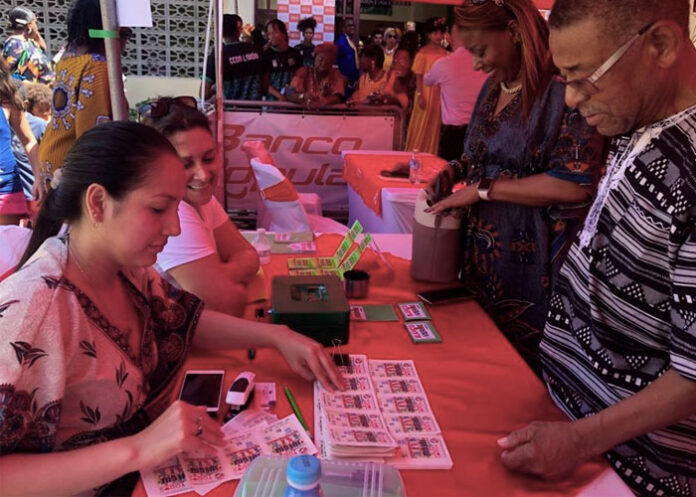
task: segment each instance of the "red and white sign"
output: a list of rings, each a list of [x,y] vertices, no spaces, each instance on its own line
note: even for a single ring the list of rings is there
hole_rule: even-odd
[[[338,211],[347,211],[347,188],[343,176],[343,163],[341,152],[345,150],[393,150],[395,118],[390,116],[340,116],[262,113],[229,111],[223,113],[223,134],[226,207],[231,210],[244,209],[255,209],[259,195],[247,157],[241,149],[241,144],[247,140],[262,140],[278,166],[300,192],[312,192],[321,195],[323,209]]]
[[[288,28],[288,35],[292,46],[296,45],[301,39],[301,34],[297,28],[297,24],[301,19],[312,16],[317,20],[317,26],[315,30],[315,36],[314,40],[315,44],[325,42],[330,42],[334,41],[335,22],[335,0],[277,0],[277,16],[279,20],[285,22]]]

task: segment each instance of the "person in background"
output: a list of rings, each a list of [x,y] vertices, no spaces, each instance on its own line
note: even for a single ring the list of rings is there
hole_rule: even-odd
[[[384,88],[388,81],[388,73],[383,69],[384,57],[384,52],[382,48],[373,44],[369,44],[363,49],[360,55],[360,65],[361,75],[358,81],[356,90],[351,97],[348,102],[352,104],[371,103],[370,100],[383,93]]]
[[[404,116],[405,122],[408,122],[413,106],[413,101],[416,89],[416,78],[411,70],[414,54],[408,45],[404,44],[400,44],[395,53],[393,63],[387,77],[387,82],[382,91],[381,95],[377,95],[369,99],[369,103],[379,105],[396,105],[400,107],[405,111]]]
[[[343,32],[335,42],[339,49],[337,60],[338,67],[341,73],[346,79],[346,98],[350,97],[355,89],[356,82],[359,76],[358,63],[358,51],[353,41],[355,34],[355,24],[352,18],[347,18],[344,22],[344,27]]]
[[[541,346],[545,380],[554,402],[570,417],[570,422],[537,421],[500,439],[503,462],[507,467],[546,478],[560,478],[584,462],[601,454],[637,496],[696,496],[696,331],[695,326],[696,190],[696,50],[688,37],[690,4],[687,0],[625,0],[557,0],[549,18],[551,53],[566,85],[565,99],[605,136],[615,136],[605,174],[582,230],[573,243],[554,289]]]
[[[413,21],[406,21],[404,24],[404,34],[408,33],[409,32],[415,32],[417,31],[416,27],[416,23]]]
[[[475,70],[473,66],[473,57],[467,50],[463,43],[464,38],[455,25],[452,30],[455,49],[453,53],[436,61],[425,75],[423,79],[425,86],[438,86],[440,90],[440,95],[442,122],[438,151],[438,155],[447,160],[457,160],[461,158],[466,130],[477,98],[487,77],[483,72]]]
[[[240,41],[242,19],[236,15],[224,14],[223,19],[222,74],[224,99],[231,100],[261,100],[266,91],[263,86],[265,82],[265,68],[262,52],[251,44]],[[216,80],[214,51],[208,58],[205,78],[203,82],[206,99],[212,98],[214,86]]]
[[[315,47],[313,41],[313,39],[317,23],[313,17],[309,17],[302,20],[298,23],[297,28],[302,35],[302,42],[294,47],[301,53],[304,68],[305,67],[310,67],[314,65],[314,51]]]
[[[583,221],[596,189],[604,154],[603,140],[579,113],[564,106],[564,85],[553,78],[555,72],[548,46],[548,25],[531,0],[506,0],[501,7],[493,1],[475,5],[467,3],[455,9],[455,23],[466,47],[472,53],[475,68],[490,75],[479,95],[468,129],[461,159],[450,163],[429,186],[432,213],[442,213],[452,208],[468,208],[461,278],[476,294],[479,302],[505,336],[537,375],[541,375],[539,345],[553,287],[566,252]],[[454,182],[466,181],[465,187],[449,196]]]
[[[267,99],[282,101],[286,100],[284,93],[286,88],[290,83],[297,69],[302,66],[302,58],[298,50],[291,48],[288,44],[288,36],[286,27],[283,21],[277,19],[273,19],[266,24],[266,31],[269,42],[269,46],[264,52],[264,57],[266,69],[267,93]]]
[[[90,30],[102,30],[102,21],[99,0],[73,0],[67,15],[67,40],[66,49],[56,68],[57,77],[53,89],[51,122],[47,127],[39,148],[39,173],[34,184],[40,184],[41,188],[50,187],[50,182],[56,172],[60,169],[71,146],[80,135],[93,127],[110,120],[112,116],[106,59],[103,39],[91,37]],[[124,48],[131,33],[130,28],[121,28],[121,43]]]
[[[4,60],[0,59],[0,106],[2,110],[0,114],[0,225],[11,224],[18,224],[21,218],[29,214],[27,202],[23,193],[20,176],[15,157],[12,151],[11,142],[12,132],[17,135],[34,170],[38,168],[37,147],[36,140],[28,123],[24,109],[24,103],[20,96],[15,83]],[[42,193],[36,185],[33,190],[34,199],[40,200]]]
[[[387,72],[391,67],[395,52],[399,44],[400,38],[400,30],[397,28],[390,27],[385,30],[384,37],[384,44],[383,48],[385,60],[384,61],[383,67]]]
[[[0,323],[0,382],[3,400],[0,419],[0,480],[5,495],[131,495],[132,488],[103,487],[125,474],[158,465],[183,452],[201,457],[224,443],[220,425],[207,415],[206,408],[172,400],[190,348],[213,351],[235,348],[273,347],[279,350],[291,369],[310,382],[316,379],[333,392],[343,381],[332,360],[318,343],[283,326],[241,319],[204,308],[200,299],[165,282],[151,266],[169,238],[180,234],[177,206],[184,197],[188,175],[170,142],[153,129],[136,123],[118,121],[94,127],[80,136],[66,157],[64,169],[42,205],[20,269],[0,283],[0,302],[4,302]],[[69,223],[68,233],[57,236],[64,223]]]
[[[319,108],[343,102],[345,93],[345,79],[338,69],[334,67],[338,52],[338,47],[331,43],[325,42],[315,48],[315,62],[313,67],[303,67],[298,70],[291,83],[287,93],[287,100],[309,108]]]
[[[37,19],[34,13],[26,7],[19,6],[12,8],[9,12],[9,29],[12,34],[6,39],[3,45],[2,55],[13,77],[20,81],[38,82],[46,84],[52,83],[55,75],[52,69],[51,61],[48,57],[46,44],[38,29]]]
[[[440,135],[441,115],[439,86],[425,86],[423,78],[437,60],[448,55],[441,45],[444,34],[448,29],[444,19],[434,17],[427,20],[425,24],[425,32],[428,38],[428,44],[420,49],[416,55],[413,63],[412,70],[416,76],[417,88],[414,107],[411,116],[407,132],[405,150],[416,150],[423,152],[437,154]]]
[[[20,97],[24,103],[26,119],[36,140],[40,143],[51,115],[51,102],[52,92],[48,86],[40,83],[32,83],[24,82],[18,89]],[[24,146],[18,135],[13,132],[11,147],[16,160],[16,165],[26,200],[30,202],[33,198],[34,172]]]
[[[243,237],[213,194],[222,173],[222,166],[207,116],[197,109],[195,97],[164,97],[147,104],[141,110],[142,122],[156,129],[171,142],[183,162],[187,177],[186,191],[178,209],[181,233],[170,237],[163,250],[158,254],[156,267],[161,274],[179,287],[200,297],[210,309],[236,316],[242,316],[247,300],[247,285],[255,276],[259,268],[259,259],[255,249]]]
[[[384,37],[384,29],[380,27],[376,27],[372,32],[370,38],[370,43],[375,45],[381,48],[383,43]]]

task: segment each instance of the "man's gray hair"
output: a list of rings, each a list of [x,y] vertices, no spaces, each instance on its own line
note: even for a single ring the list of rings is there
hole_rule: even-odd
[[[601,22],[604,33],[619,41],[635,33],[648,23],[664,19],[676,22],[682,29],[686,37],[689,33],[689,0],[556,0],[549,19],[550,29],[561,29],[590,18]]]

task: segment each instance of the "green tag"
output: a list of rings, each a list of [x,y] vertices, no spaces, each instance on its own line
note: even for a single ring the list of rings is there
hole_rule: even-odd
[[[333,257],[319,257],[318,260],[319,268],[326,270],[333,270],[337,269],[338,265]]]
[[[119,31],[111,30],[107,30],[89,29],[88,32],[90,38],[97,39],[119,39],[120,35]]]
[[[352,240],[347,236],[346,236],[341,243],[333,257],[338,262],[342,261],[345,255],[350,248],[352,244]]]
[[[349,271],[353,269],[357,263],[359,259],[361,254],[358,248],[357,248],[351,252],[342,265],[341,268],[344,272]]]
[[[287,261],[289,269],[317,269],[317,264],[314,258],[302,257],[298,257],[296,258],[289,258]]]
[[[360,242],[358,246],[360,250],[361,253],[365,251],[369,244],[371,243],[372,239],[371,235],[368,233],[366,233],[363,238]]]
[[[349,231],[347,236],[352,240],[355,240],[359,234],[363,232],[363,227],[357,218],[356,220],[351,227]]]

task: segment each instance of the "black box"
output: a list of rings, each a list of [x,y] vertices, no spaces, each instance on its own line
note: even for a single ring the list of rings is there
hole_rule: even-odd
[[[334,340],[340,340],[340,344],[347,344],[349,336],[349,318],[350,310],[341,280],[335,276],[275,276],[272,282],[272,322],[278,324],[284,324],[296,331],[312,338],[325,346],[334,346]]]

